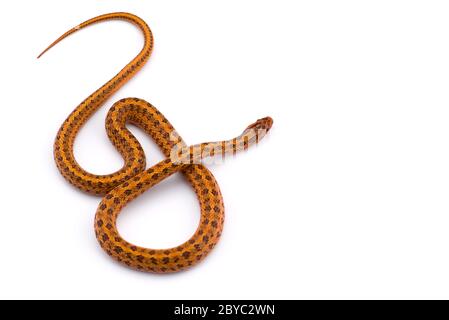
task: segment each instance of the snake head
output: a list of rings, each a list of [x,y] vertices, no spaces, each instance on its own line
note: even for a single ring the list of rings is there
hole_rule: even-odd
[[[252,129],[258,131],[263,130],[266,132],[268,132],[271,128],[273,124],[273,119],[270,117],[266,117],[259,119],[254,123],[250,125],[246,128],[246,130],[250,130]]]

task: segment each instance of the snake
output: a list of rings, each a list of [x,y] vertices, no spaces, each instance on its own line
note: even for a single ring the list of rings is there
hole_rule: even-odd
[[[105,127],[109,139],[123,158],[124,162],[123,166],[115,172],[103,175],[93,174],[83,169],[75,159],[73,145],[78,132],[89,119],[102,105],[143,67],[150,57],[153,47],[153,35],[146,22],[134,14],[123,12],[115,12],[101,15],[90,19],[69,30],[48,46],[38,57],[39,58],[51,48],[68,36],[90,25],[111,20],[121,20],[137,26],[143,34],[144,42],[142,49],[121,71],[82,101],[69,115],[59,129],[55,139],[53,153],[57,168],[63,177],[72,185],[85,192],[103,197],[96,211],[94,222],[95,235],[102,249],[115,260],[135,270],[153,273],[167,273],[176,272],[189,268],[205,258],[218,242],[222,233],[224,221],[224,203],[219,186],[214,176],[204,164],[204,159],[233,154],[258,142],[271,128],[273,121],[270,117],[263,118],[250,125],[237,137],[229,140],[187,145],[164,115],[151,104],[140,98],[125,98],[114,103],[107,113]],[[200,206],[200,219],[198,227],[190,239],[175,247],[166,249],[154,249],[137,246],[123,239],[117,228],[117,217],[125,206],[140,195],[175,173],[183,174],[195,192]],[[140,128],[153,139],[166,158],[147,169],[145,153],[140,143],[127,127],[128,123]]]

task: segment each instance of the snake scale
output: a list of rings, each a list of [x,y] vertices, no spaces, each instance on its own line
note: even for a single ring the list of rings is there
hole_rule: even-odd
[[[176,272],[187,268],[202,260],[213,248],[221,236],[224,220],[224,206],[222,196],[217,182],[212,174],[201,162],[204,158],[231,153],[246,149],[252,144],[257,143],[272,126],[272,119],[268,117],[259,120],[246,128],[241,135],[231,140],[205,143],[192,146],[187,146],[166,118],[151,104],[139,98],[127,98],[114,103],[108,112],[106,119],[106,130],[109,138],[124,159],[124,165],[119,171],[105,175],[98,175],[87,172],[75,160],[73,148],[75,138],[80,129],[88,120],[105,102],[112,95],[142,68],[149,58],[153,47],[153,38],[150,28],[142,19],[130,13],[119,12],[106,14],[90,19],[71,29],[61,36],[39,55],[39,58],[52,47],[71,34],[90,25],[109,20],[121,20],[135,24],[144,34],[144,44],[140,53],[116,75],[88,97],[68,116],[58,131],[54,145],[54,157],[57,167],[64,178],[74,186],[88,193],[103,196],[96,213],[94,224],[95,233],[99,243],[108,255],[126,266],[142,271],[160,273]],[[188,241],[176,247],[168,249],[153,249],[136,246],[123,239],[117,230],[116,221],[121,210],[131,201],[147,190],[176,172],[181,172],[187,179],[197,195],[199,201],[201,213],[199,226],[194,234]],[[125,126],[129,123],[140,127],[155,141],[167,158],[147,169],[145,154],[139,142]]]

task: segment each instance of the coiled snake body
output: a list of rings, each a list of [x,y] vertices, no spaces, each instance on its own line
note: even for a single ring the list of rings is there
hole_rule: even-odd
[[[104,104],[106,100],[133,76],[147,62],[153,47],[153,39],[151,31],[145,22],[137,16],[127,13],[110,13],[90,19],[66,32],[39,55],[40,57],[52,47],[69,35],[89,25],[107,20],[118,19],[133,23],[144,33],[144,45],[140,53],[115,76],[81,103],[66,119],[59,130],[54,145],[54,156],[57,167],[65,179],[78,188],[89,193],[104,196],[97,210],[94,223],[96,236],[102,248],[114,259],[128,266],[142,271],[162,273],[179,271],[194,265],[205,257],[219,240],[222,231],[224,219],[224,204],[219,187],[213,175],[201,162],[202,158],[224,153],[233,153],[259,141],[272,126],[272,119],[268,117],[259,120],[247,128],[239,137],[226,141],[213,142],[190,146],[185,144],[165,117],[154,107],[146,101],[136,98],[126,98],[115,103],[108,112],[106,119],[106,129],[109,138],[125,160],[123,167],[114,173],[105,175],[95,175],[84,170],[75,160],[73,148],[75,138],[79,130],[95,111]],[[174,248],[166,249],[152,249],[140,247],[129,243],[120,236],[116,226],[117,216],[125,205],[153,186],[176,172],[182,172],[196,192],[200,205],[201,212],[200,223],[194,235],[186,242]],[[126,127],[127,123],[135,124],[151,136],[167,158],[146,170],[145,152],[138,141]]]

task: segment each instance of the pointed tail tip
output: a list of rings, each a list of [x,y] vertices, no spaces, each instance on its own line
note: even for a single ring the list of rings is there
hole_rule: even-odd
[[[50,48],[51,47],[47,48],[43,51],[37,56],[37,59],[40,59]]]
[[[75,32],[80,29],[81,29],[81,25],[71,29],[65,33],[48,46],[48,47],[37,56],[37,59],[39,59],[47,52],[57,44],[63,40],[65,38],[71,34]]]
[[[44,51],[39,54],[36,59],[40,59],[44,54],[46,51],[45,49]]]

